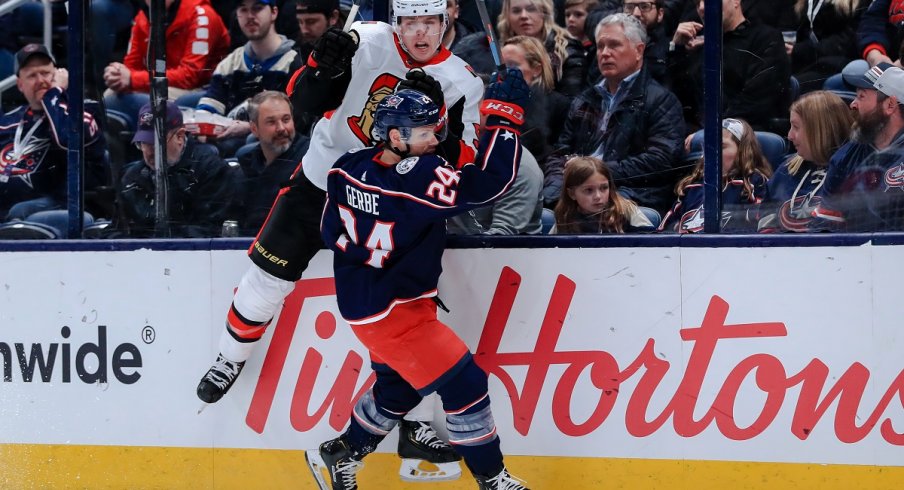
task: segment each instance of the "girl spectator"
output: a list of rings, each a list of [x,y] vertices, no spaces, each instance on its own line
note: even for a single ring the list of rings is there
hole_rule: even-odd
[[[756,205],[763,201],[766,190],[766,182],[772,173],[771,167],[762,152],[754,131],[746,121],[728,118],[722,121],[722,231],[731,232],[747,232],[756,230]],[[704,196],[703,182],[704,162],[701,157],[690,175],[680,180],[675,189],[678,199],[665,216],[659,229],[687,233],[702,231],[704,220],[703,214]]]
[[[792,104],[790,111],[791,128],[787,138],[795,145],[797,152],[778,168],[775,174],[768,182],[766,198],[762,208],[768,214],[760,221],[759,228],[761,232],[781,231],[809,232],[811,212],[821,202],[817,194],[823,185],[829,160],[833,153],[849,139],[853,122],[852,113],[843,100],[833,93],[826,91],[815,91],[803,96]]]
[[[516,36],[508,39],[501,49],[501,57],[506,65],[519,68],[531,89],[531,108],[527,113],[522,132],[527,135],[530,130],[539,136],[524,138],[521,143],[542,162],[557,141],[566,120],[571,100],[560,93],[554,91],[554,77],[549,57],[542,44],[535,38],[524,36]]]
[[[564,183],[561,195],[555,209],[555,224],[550,234],[589,234],[622,233],[637,231],[653,231],[653,225],[634,202],[618,194],[609,170],[603,161],[597,158],[585,156],[576,156],[567,161],[564,172]]]

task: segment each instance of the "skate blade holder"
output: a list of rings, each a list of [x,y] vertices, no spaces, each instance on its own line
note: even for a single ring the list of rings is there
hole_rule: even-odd
[[[400,467],[399,473],[402,480],[412,482],[429,482],[457,480],[461,475],[461,468],[458,462],[440,463],[432,463],[424,460],[416,459],[403,458]]]
[[[310,470],[320,490],[332,490],[331,480],[329,474],[329,469],[321,457],[318,450],[305,450],[305,459]]]

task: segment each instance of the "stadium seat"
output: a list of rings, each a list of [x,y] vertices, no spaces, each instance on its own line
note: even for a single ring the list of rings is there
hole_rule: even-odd
[[[790,150],[787,140],[783,137],[777,134],[769,132],[757,131],[756,136],[764,155],[772,166],[773,170],[782,164],[788,155]],[[703,157],[703,130],[699,130],[693,134],[690,146],[690,151],[685,154],[684,162],[693,162]]]
[[[0,225],[0,240],[35,240],[54,239],[61,238],[53,227],[39,223],[23,221],[13,221]]]

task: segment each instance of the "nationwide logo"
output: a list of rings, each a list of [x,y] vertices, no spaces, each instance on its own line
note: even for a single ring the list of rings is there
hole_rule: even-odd
[[[2,359],[3,379],[5,383],[21,381],[28,383],[35,382],[49,383],[53,382],[72,383],[74,370],[77,379],[86,384],[107,383],[111,373],[116,380],[124,384],[135,384],[141,377],[139,370],[143,366],[141,352],[135,344],[126,342],[113,347],[111,353],[107,338],[107,326],[98,325],[93,336],[82,343],[75,343],[69,340],[72,335],[72,328],[63,325],[59,333],[64,341],[26,343],[22,342],[0,342],[0,359]],[[142,332],[142,337],[145,343],[153,342],[153,329],[147,325]]]

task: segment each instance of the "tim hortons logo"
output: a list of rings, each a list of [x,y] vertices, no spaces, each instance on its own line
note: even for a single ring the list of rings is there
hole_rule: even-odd
[[[673,364],[655,355],[655,339],[649,338],[635,359],[622,368],[612,354],[600,350],[560,351],[556,348],[577,285],[563,274],[557,277],[534,348],[526,352],[500,352],[500,345],[522,280],[519,274],[506,266],[500,275],[475,355],[481,367],[501,381],[511,400],[514,427],[521,435],[529,434],[542,390],[553,390],[551,405],[540,409],[548,410],[557,429],[566,436],[582,436],[594,432],[610,417],[618,396],[629,397],[624,416],[625,429],[634,437],[646,437],[658,431],[670,419],[677,435],[694,438],[713,424],[724,437],[737,441],[754,438],[771,426],[788,398],[793,410],[790,432],[805,441],[832,405],[836,405],[832,429],[838,441],[853,444],[865,438],[878,424],[881,437],[891,445],[904,446],[904,421],[883,414],[895,399],[895,409],[904,408],[904,369],[894,378],[872,410],[861,406],[872,373],[862,363],[854,362],[828,387],[829,366],[815,357],[798,372],[790,375],[779,358],[762,352],[739,360],[722,382],[719,391],[705,413],[697,408],[703,383],[718,346],[755,339],[787,337],[787,330],[783,322],[726,324],[730,304],[713,295],[700,325],[679,330],[681,340],[690,344],[688,358],[679,383],[664,410],[651,414],[650,403]],[[325,357],[315,349],[308,346],[294,389],[288,418],[297,431],[311,430],[327,416],[327,423],[338,432],[347,424],[354,402],[374,381],[373,373],[359,385],[364,358],[350,350],[325,400],[312,400],[313,387]],[[306,298],[335,295],[333,278],[302,280],[287,301],[275,329],[246,417],[247,426],[261,434],[264,430],[298,319]],[[740,390],[749,376],[765,398],[753,423],[740,427],[733,414]],[[584,420],[574,420],[570,403],[575,395],[582,400],[596,399],[596,407]],[[319,314],[315,327],[319,336],[327,339],[335,329],[335,320],[329,312]],[[586,387],[577,388],[579,378],[587,371],[595,392],[586,394]],[[520,387],[507,368],[527,373]],[[548,379],[551,366],[565,366],[558,379]],[[633,378],[637,381],[633,391],[620,391],[621,383]],[[743,400],[764,399],[747,395]],[[794,390],[800,393],[792,402]],[[753,390],[749,382],[744,391]],[[495,411],[504,407],[497,402]]]

